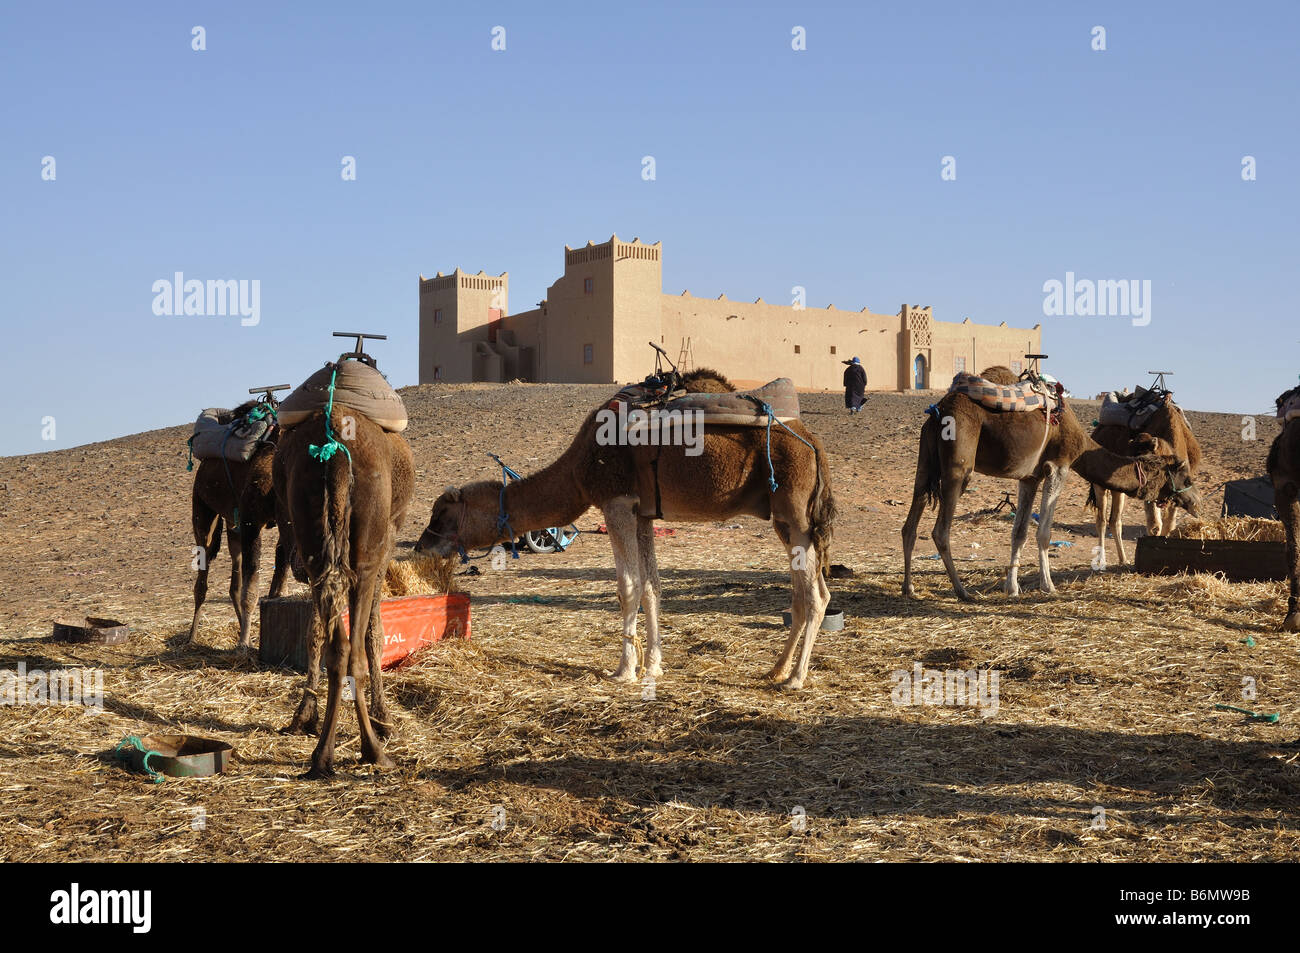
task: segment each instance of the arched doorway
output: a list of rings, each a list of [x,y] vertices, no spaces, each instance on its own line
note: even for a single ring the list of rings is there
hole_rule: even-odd
[[[918,355],[915,359],[915,380],[914,384],[915,388],[919,390],[926,389],[927,385],[926,363],[924,355]]]

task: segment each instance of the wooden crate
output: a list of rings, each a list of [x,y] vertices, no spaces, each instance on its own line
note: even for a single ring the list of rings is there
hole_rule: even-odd
[[[385,638],[381,664],[385,669],[394,666],[419,649],[448,637],[470,638],[470,599],[466,593],[454,593],[440,596],[420,595],[382,600],[380,609]],[[285,666],[302,672],[306,671],[309,640],[317,619],[311,599],[304,596],[260,599],[260,634],[259,659],[266,664]],[[344,623],[349,621],[345,612]]]
[[[1168,574],[1184,572],[1222,573],[1229,581],[1271,581],[1289,578],[1285,542],[1227,540],[1223,541],[1146,536],[1138,539],[1134,566],[1139,573]]]

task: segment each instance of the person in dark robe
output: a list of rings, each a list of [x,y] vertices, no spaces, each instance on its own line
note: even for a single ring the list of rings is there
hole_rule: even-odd
[[[859,358],[855,355],[852,359],[842,362],[847,365],[843,378],[845,390],[845,405],[849,410],[851,414],[858,412],[864,404],[867,376]]]

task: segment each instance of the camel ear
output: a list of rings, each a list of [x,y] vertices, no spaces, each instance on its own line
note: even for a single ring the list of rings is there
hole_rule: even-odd
[[[460,491],[457,487],[449,486],[445,490],[443,496],[448,503],[455,503],[459,502],[461,497]]]

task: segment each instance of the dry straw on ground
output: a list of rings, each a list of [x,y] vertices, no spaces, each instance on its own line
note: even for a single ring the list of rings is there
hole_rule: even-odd
[[[1218,540],[1237,541],[1285,542],[1285,531],[1280,520],[1236,516],[1210,520],[1185,519],[1172,531],[1170,537],[1214,541]]]

